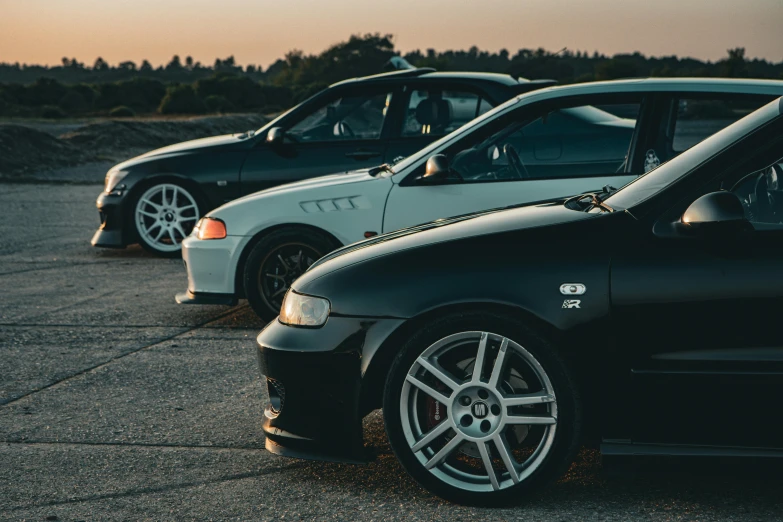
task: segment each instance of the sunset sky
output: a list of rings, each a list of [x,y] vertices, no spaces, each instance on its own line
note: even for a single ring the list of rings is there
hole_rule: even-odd
[[[728,48],[745,47],[749,56],[783,62],[783,0],[664,0],[646,1],[624,0],[394,0],[0,0],[0,62],[58,64],[64,55],[91,64],[98,55],[113,64],[123,61],[148,59],[154,66],[166,62],[176,53],[211,65],[216,57],[234,55],[238,63],[268,65],[294,48],[313,54],[356,33],[378,32],[394,34],[397,48],[403,52],[415,49],[466,49],[473,45],[493,52],[505,47],[513,54],[517,49],[542,47],[554,51],[567,47],[573,50],[599,51],[608,54],[637,51],[650,55],[678,55],[714,60],[724,57]]]

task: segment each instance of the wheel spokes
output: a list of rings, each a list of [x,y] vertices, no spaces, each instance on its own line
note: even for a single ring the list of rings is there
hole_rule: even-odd
[[[452,377],[439,367],[434,365],[430,361],[423,357],[418,357],[420,358],[416,361],[424,368],[441,382],[453,391],[459,386],[459,383]]]
[[[409,374],[406,378],[408,382],[434,399],[445,405],[448,404],[449,399],[444,395],[423,382],[418,379],[412,375]]]
[[[501,396],[501,402],[504,407],[525,406],[546,403],[551,403],[555,401],[555,396],[545,391],[542,391],[529,394],[521,394],[506,396]]]
[[[497,356],[493,365],[492,371],[488,385],[493,388],[498,388],[499,381],[504,364],[508,346],[508,339],[503,337]]]
[[[476,360],[474,364],[473,374],[472,378],[472,382],[476,383],[480,382],[484,364],[486,353],[486,347],[488,339],[488,334],[482,331],[479,343]]]
[[[552,425],[556,424],[557,420],[555,417],[549,416],[540,416],[518,415],[508,415],[506,418],[506,424],[519,425],[517,424],[526,425]]]
[[[440,423],[423,436],[411,449],[415,453],[425,448],[440,436],[450,429],[450,423],[444,420],[444,421]]]
[[[465,441],[464,440],[463,436],[458,433],[448,443],[429,460],[425,464],[425,469],[431,469],[442,462]]]
[[[519,478],[519,474],[516,468],[513,457],[506,438],[502,433],[498,433],[493,439],[493,441],[504,465],[509,473],[514,484],[518,484],[520,480]]]
[[[150,199],[146,198],[141,200],[142,204],[148,205],[155,209],[156,211],[160,211],[163,207],[153,202]]]
[[[479,450],[480,456],[493,488],[496,491],[500,489],[500,488],[494,468],[485,443],[480,441],[477,445]]]

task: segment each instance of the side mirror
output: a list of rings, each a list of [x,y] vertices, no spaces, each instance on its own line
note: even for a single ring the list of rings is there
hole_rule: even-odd
[[[279,146],[283,144],[285,137],[285,130],[281,127],[272,127],[268,132],[266,137],[266,141],[268,145],[273,146]]]
[[[437,154],[432,156],[427,160],[424,174],[419,180],[421,184],[430,185],[435,185],[445,183],[451,177],[452,173],[449,166],[448,158],[442,154]]]
[[[718,191],[701,196],[690,205],[684,213],[681,219],[682,224],[690,230],[708,233],[715,231],[723,232],[733,230],[740,231],[751,230],[752,226],[746,218],[744,208],[739,198],[733,193],[726,191]]]

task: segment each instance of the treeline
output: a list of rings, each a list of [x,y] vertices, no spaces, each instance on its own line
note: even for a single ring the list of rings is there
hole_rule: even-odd
[[[275,112],[295,104],[335,81],[382,72],[382,66],[393,56],[398,55],[391,35],[367,34],[335,45],[316,55],[306,55],[300,51],[291,51],[265,70],[256,65],[239,66],[232,57],[217,60],[208,67],[187,56],[183,61],[176,55],[167,65],[154,68],[146,60],[138,65],[129,61],[112,66],[99,57],[90,67],[72,58],[63,58],[62,65],[53,67],[0,63],[0,116],[41,116],[50,118],[84,115],[130,116],[157,112],[165,114],[195,114],[256,111]],[[513,55],[506,50],[492,53],[473,47],[468,50],[438,52],[432,49],[407,53],[403,57],[416,67],[430,66],[442,71],[477,71],[506,73],[516,77],[556,79],[560,84],[631,77],[657,76],[744,77],[783,79],[783,63],[747,59],[743,48],[729,50],[725,58],[715,62],[706,62],[690,58],[664,57],[647,57],[639,53],[608,56],[595,52],[563,50],[557,51],[521,49]]]

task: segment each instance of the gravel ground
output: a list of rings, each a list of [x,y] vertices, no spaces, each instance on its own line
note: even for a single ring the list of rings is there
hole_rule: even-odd
[[[604,468],[596,451],[584,448],[566,478],[510,509],[488,510],[461,507],[439,501],[412,483],[392,456],[378,411],[365,420],[366,440],[380,455],[372,465],[355,466],[284,459],[265,452],[259,422],[265,395],[255,367],[254,338],[262,325],[243,303],[236,307],[180,307],[172,297],[187,284],[180,261],[153,258],[137,247],[119,251],[93,249],[88,242],[99,221],[93,204],[101,186],[0,184],[0,519],[5,520],[402,520],[667,520],[734,521],[783,520],[783,485],[778,466],[772,469],[630,465],[621,470]]]

